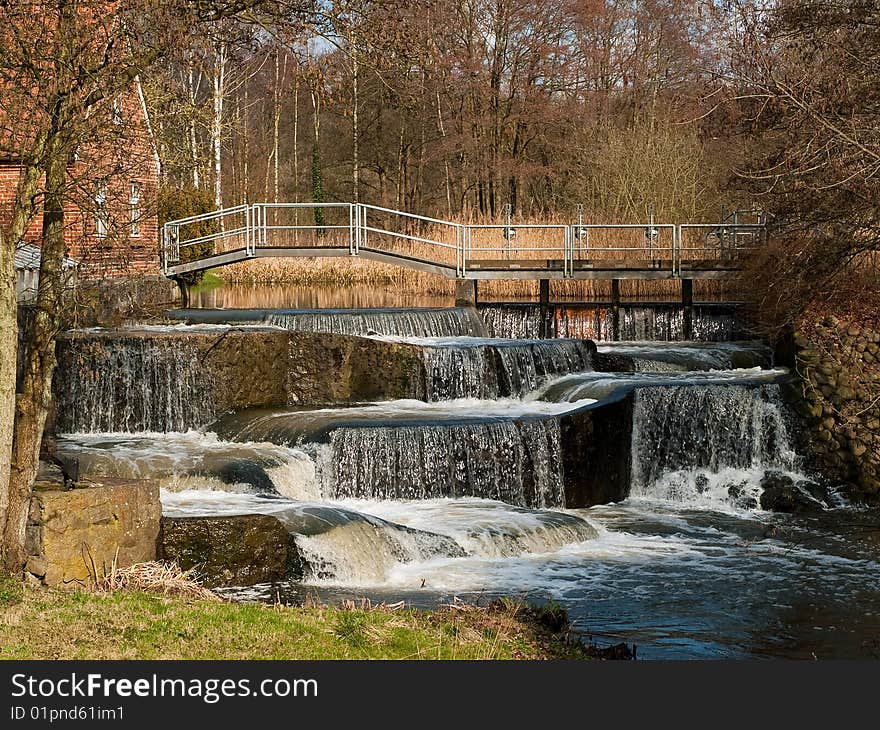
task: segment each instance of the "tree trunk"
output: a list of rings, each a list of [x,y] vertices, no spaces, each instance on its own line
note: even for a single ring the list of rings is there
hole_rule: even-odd
[[[314,87],[311,91],[311,97],[313,108],[313,125],[314,139],[312,151],[312,194],[313,202],[320,204],[324,202],[324,198],[320,142],[320,124],[321,102],[320,91]],[[314,214],[315,226],[324,226],[324,209],[320,205],[315,207]],[[324,230],[317,230],[317,236],[323,236]]]
[[[188,74],[187,78],[189,102],[189,107],[190,117],[188,125],[188,140],[190,148],[190,152],[192,168],[192,181],[194,189],[199,189],[201,184],[199,169],[200,164],[196,128],[196,113],[198,81],[195,74],[194,65],[191,58],[188,63]]]
[[[15,414],[15,403],[18,334],[17,319],[16,275],[14,265],[14,253],[16,244],[23,236],[34,207],[34,199],[39,186],[39,169],[33,165],[23,169],[10,225],[0,232],[0,525],[5,527],[10,495],[10,480]]]
[[[353,161],[352,165],[353,187],[353,202],[360,203],[360,182],[359,119],[358,113],[359,99],[359,69],[357,43],[352,29],[351,47],[352,61],[352,109]]]
[[[222,133],[223,111],[226,88],[227,49],[225,43],[221,41],[216,46],[214,50],[213,82],[212,89],[213,115],[211,129],[211,139],[213,156],[214,176],[214,191],[215,205],[218,210],[223,207],[222,184]]]
[[[299,68],[295,69],[296,79],[294,85],[293,112],[293,202],[300,202],[299,173],[298,132],[299,123],[298,121],[299,103]],[[294,225],[299,226],[299,208],[294,208]],[[298,241],[298,230],[294,230],[294,244],[296,245]]]
[[[438,90],[436,93],[436,102],[438,125],[438,129],[443,147],[443,158],[444,172],[445,192],[448,218],[452,220],[453,214],[452,195],[450,169],[449,165],[448,152],[446,148],[446,134],[442,112],[440,94]]]
[[[68,150],[58,133],[49,141],[45,177],[45,193],[43,201],[43,229],[39,286],[33,326],[20,396],[17,402],[8,506],[3,536],[5,565],[10,572],[21,572],[26,558],[24,546],[26,525],[31,495],[39,464],[39,455],[46,418],[51,401],[51,387],[55,366],[55,341],[60,321],[60,303],[63,285],[62,268],[65,253],[64,206],[67,172]]]
[[[273,202],[279,203],[280,187],[279,181],[280,169],[279,159],[280,149],[280,127],[281,111],[281,85],[282,81],[279,60],[280,52],[276,51],[275,60],[275,84],[273,98],[273,147],[272,151],[273,165]],[[286,57],[285,59],[285,73],[286,71]]]

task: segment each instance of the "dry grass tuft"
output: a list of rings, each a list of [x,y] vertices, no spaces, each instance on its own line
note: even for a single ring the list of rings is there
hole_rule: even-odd
[[[95,583],[96,591],[109,593],[119,591],[152,593],[181,598],[186,600],[219,602],[223,600],[216,594],[198,583],[196,575],[193,570],[183,570],[176,563],[157,561],[140,563],[124,568],[119,568],[114,564],[106,575],[98,577]]]

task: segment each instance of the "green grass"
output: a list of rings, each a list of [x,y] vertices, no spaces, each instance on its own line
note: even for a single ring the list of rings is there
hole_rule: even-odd
[[[36,589],[0,579],[0,659],[541,659],[586,657],[589,652],[582,645],[564,640],[565,632],[549,627],[543,612],[510,600],[487,608],[443,608],[429,612],[404,609],[372,608],[295,607],[185,600],[144,593],[116,593],[102,594]]]
[[[205,272],[198,284],[193,287],[193,291],[208,291],[222,286],[225,282],[214,270],[210,270]]]

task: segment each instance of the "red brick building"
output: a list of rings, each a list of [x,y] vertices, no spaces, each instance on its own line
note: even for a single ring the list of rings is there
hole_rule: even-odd
[[[107,279],[160,274],[158,218],[156,203],[160,166],[142,90],[137,81],[129,91],[115,100],[107,111],[110,119],[94,126],[100,130],[100,141],[82,145],[71,160],[68,169],[69,182],[65,210],[67,254],[76,264],[77,278],[81,280]],[[22,168],[16,159],[0,159],[0,223],[8,221]],[[21,243],[39,246],[42,227],[42,212],[38,209]]]

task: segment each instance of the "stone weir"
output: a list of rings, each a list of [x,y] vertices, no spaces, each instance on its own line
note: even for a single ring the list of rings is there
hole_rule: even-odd
[[[481,343],[441,347],[338,334],[291,331],[272,327],[198,326],[76,331],[67,333],[58,340],[59,366],[55,382],[58,407],[58,431],[69,433],[179,431],[202,427],[224,413],[253,407],[318,406],[410,398],[428,401],[453,399],[520,396],[536,388],[543,378],[591,369],[595,347],[589,342],[574,340],[513,343]]]
[[[402,337],[459,337],[463,336],[484,337],[486,332],[483,322],[474,309],[465,307],[448,308],[420,308],[330,309],[310,310],[288,309],[173,309],[166,312],[166,317],[194,324],[262,323],[302,332],[323,332],[354,335],[367,335],[373,333]]]
[[[413,397],[424,384],[424,367],[415,346],[333,334],[294,333],[273,328],[191,327],[76,331],[63,334],[58,341],[59,364],[55,381],[59,432],[106,432],[183,431],[207,425],[221,413],[253,407],[312,406]]]

